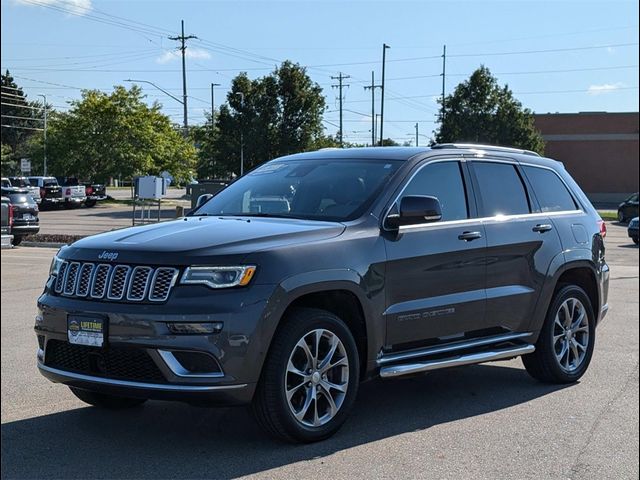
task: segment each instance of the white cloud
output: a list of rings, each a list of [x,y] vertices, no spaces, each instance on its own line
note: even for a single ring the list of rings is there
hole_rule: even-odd
[[[623,82],[616,82],[612,83],[598,84],[590,85],[588,89],[588,94],[593,95],[598,95],[610,93],[626,86]]]
[[[186,57],[190,59],[194,59],[207,60],[211,58],[211,56],[209,52],[205,50],[193,47],[187,47],[186,52]],[[156,62],[162,64],[167,63],[171,61],[181,59],[181,54],[179,50],[173,50],[171,51],[165,51],[161,56],[156,59]]]
[[[12,0],[17,4],[28,6],[53,6],[67,10],[72,15],[87,15],[92,9],[92,5],[91,0],[38,0],[38,3],[33,3],[28,0]]]

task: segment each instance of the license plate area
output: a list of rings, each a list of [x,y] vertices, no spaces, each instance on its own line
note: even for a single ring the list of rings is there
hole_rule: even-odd
[[[96,347],[103,347],[105,343],[106,330],[107,326],[107,321],[106,317],[90,315],[69,315],[67,318],[67,324],[68,340],[71,344],[75,344]]]

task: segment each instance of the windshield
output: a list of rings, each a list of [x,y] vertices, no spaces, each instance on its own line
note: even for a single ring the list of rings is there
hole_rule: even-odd
[[[236,216],[265,216],[298,218],[315,220],[342,221],[355,219],[368,208],[384,184],[398,168],[401,162],[393,161],[336,160],[275,161],[267,163],[248,174],[226,188],[197,210],[193,215]]]

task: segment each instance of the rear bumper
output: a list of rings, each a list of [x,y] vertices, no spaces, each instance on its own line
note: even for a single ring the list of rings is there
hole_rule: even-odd
[[[12,233],[15,235],[22,235],[37,234],[39,231],[39,224],[28,224],[22,225],[18,224],[14,224],[12,228]]]
[[[85,201],[87,197],[68,197],[70,198],[65,198],[64,201],[66,203],[76,204],[80,204],[84,202]]]
[[[628,236],[631,238],[638,238],[639,234],[639,229],[637,228],[629,228],[628,231]]]
[[[247,404],[251,401],[255,388],[255,384],[214,385],[184,385],[147,383],[99,377],[73,372],[64,371],[44,365],[41,360],[43,354],[39,351],[38,368],[41,374],[51,381],[73,387],[108,394],[127,397],[163,400],[181,401],[195,404],[218,405],[242,405]]]

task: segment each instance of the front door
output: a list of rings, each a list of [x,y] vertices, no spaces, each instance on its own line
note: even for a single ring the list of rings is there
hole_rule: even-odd
[[[387,288],[387,307],[385,313],[387,329],[387,348],[401,349],[419,345],[435,339],[446,340],[462,336],[465,332],[482,328],[485,312],[485,271],[486,237],[483,225],[477,218],[466,165],[456,160],[434,161],[419,167],[396,201],[398,206],[403,197],[409,195],[426,195],[436,197],[440,201],[443,217],[438,222],[400,227],[398,234],[389,234],[385,242],[387,254],[386,282]]]

